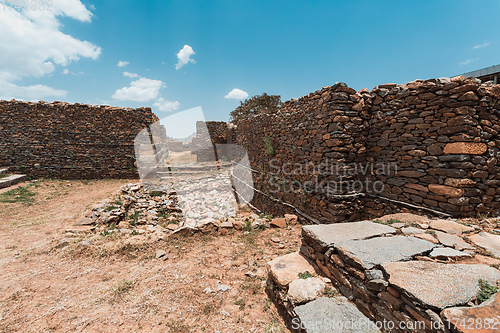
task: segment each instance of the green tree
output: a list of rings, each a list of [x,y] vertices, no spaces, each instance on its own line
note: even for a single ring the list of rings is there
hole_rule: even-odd
[[[263,94],[254,96],[247,99],[243,101],[240,101],[240,105],[234,110],[230,114],[231,118],[230,121],[236,124],[242,120],[250,116],[263,113],[267,113],[271,114],[276,112],[280,108],[282,103],[280,95],[270,95],[263,93]]]

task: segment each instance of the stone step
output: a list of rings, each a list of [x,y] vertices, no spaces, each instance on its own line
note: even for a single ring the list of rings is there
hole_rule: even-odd
[[[0,177],[3,177],[4,174],[8,173],[9,168],[7,167],[1,167],[0,170]]]
[[[412,324],[415,332],[448,332],[451,316],[456,313],[468,314],[472,317],[484,311],[448,310],[468,304],[476,299],[480,292],[479,280],[483,280],[494,286],[500,282],[500,271],[496,268],[480,264],[466,264],[454,263],[457,259],[474,257],[474,252],[457,250],[474,248],[459,235],[465,232],[472,241],[479,243],[485,248],[494,250],[500,240],[499,236],[483,232],[470,236],[471,229],[448,220],[431,221],[426,219],[425,223],[429,229],[428,233],[406,233],[405,223],[393,223],[402,225],[395,228],[368,221],[303,227],[301,253],[312,262],[317,269],[329,278],[345,297],[354,302],[359,310],[365,315],[378,323],[385,321],[398,325]],[[420,235],[429,235],[435,242],[419,239]],[[486,309],[497,309],[498,305],[494,304]],[[394,331],[411,332],[411,328]],[[418,225],[418,220],[410,224]],[[424,325],[424,329],[416,325]]]
[[[281,256],[268,263],[269,278],[266,291],[270,297],[281,310],[288,327],[292,332],[380,332],[376,325],[358,309],[355,304],[342,296],[330,286],[326,285],[329,279],[321,278],[311,263],[304,256],[297,252]],[[325,291],[330,287],[330,295]]]
[[[344,297],[336,297],[332,298],[322,297],[303,305],[297,306],[295,310],[297,317],[292,320],[292,328],[297,327],[308,333],[321,333],[328,332],[337,333],[380,332],[375,323],[371,321],[359,311],[355,305],[350,302]]]
[[[0,179],[0,189],[9,187],[23,181],[27,179],[27,176],[25,175],[11,175]]]

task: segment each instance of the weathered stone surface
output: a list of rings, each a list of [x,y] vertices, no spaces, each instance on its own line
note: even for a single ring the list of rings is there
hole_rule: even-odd
[[[233,228],[233,223],[230,221],[226,221],[224,222],[219,226],[222,228]]]
[[[457,259],[464,258],[470,258],[471,256],[470,254],[453,249],[449,248],[434,248],[429,255],[431,258],[435,258],[439,259],[446,260],[449,258]]]
[[[290,225],[294,225],[297,224],[298,220],[298,219],[297,215],[291,214],[285,214],[284,216],[286,224]]]
[[[389,274],[389,283],[402,289],[412,297],[417,299],[428,307],[442,310],[448,307],[457,306],[465,304],[475,297],[479,291],[478,279],[486,280],[491,284],[496,284],[500,277],[500,271],[494,268],[484,265],[446,264],[424,261],[410,261],[408,262],[398,262],[386,263],[382,265],[383,269]]]
[[[500,236],[491,234],[486,232],[481,232],[478,234],[472,235],[469,239],[474,243],[484,248],[495,256],[499,258],[500,258]]]
[[[464,178],[465,179],[455,178],[446,178],[444,184],[444,185],[448,186],[457,187],[473,187],[477,185],[478,184],[474,181],[470,179]]]
[[[453,234],[460,234],[464,232],[469,232],[474,230],[474,228],[466,226],[462,224],[453,221],[440,219],[438,220],[430,220],[429,224],[431,228]]]
[[[350,258],[355,258],[356,262],[361,262],[365,269],[370,269],[375,266],[384,263],[411,259],[412,257],[432,250],[435,246],[433,243],[413,237],[397,236],[391,237],[380,237],[364,240],[356,240],[340,242],[336,244],[339,252]]]
[[[428,233],[422,233],[418,234],[414,234],[413,236],[420,239],[426,240],[435,244],[439,244],[439,241],[432,235]]]
[[[458,154],[481,155],[485,153],[487,149],[487,145],[483,143],[469,142],[456,142],[452,143],[448,143],[444,148],[444,154]]]
[[[321,279],[316,277],[312,277],[305,279],[297,279],[293,281],[289,284],[288,291],[288,296],[291,301],[295,304],[302,304],[313,300],[320,296],[324,290],[326,286],[325,282]]]
[[[351,303],[345,297],[331,298],[322,297],[303,305],[298,306],[294,309],[297,314],[298,318],[294,318],[291,322],[296,324],[296,328],[303,328],[309,333],[323,333],[328,332],[337,333],[380,332],[372,322],[365,316]]]
[[[297,252],[295,252],[277,258],[268,263],[268,269],[271,276],[274,282],[279,286],[283,288],[289,284],[293,281],[299,278],[298,275],[299,273],[303,273],[307,271],[311,273],[315,271],[309,262]]]
[[[445,233],[440,231],[436,231],[435,234],[440,243],[446,246],[454,248],[458,250],[470,249],[474,249],[475,248],[466,242],[460,237],[456,235]]]
[[[76,224],[78,226],[84,226],[91,225],[95,223],[92,219],[88,218],[83,218],[79,220]]]
[[[360,222],[345,223],[326,225],[313,225],[303,226],[302,231],[303,236],[306,236],[312,239],[324,249],[337,243],[342,241],[364,239],[375,236],[378,236],[386,234],[393,234],[397,231],[391,227],[369,221],[364,221]]]
[[[441,312],[441,316],[448,324],[449,322],[451,328],[456,330],[456,332],[471,333],[491,333],[500,329],[500,293],[496,293],[492,298],[478,306],[472,307],[457,307],[445,309]],[[473,326],[469,324],[474,323]]]
[[[438,195],[454,198],[460,197],[464,194],[464,190],[463,189],[442,185],[433,184],[429,184],[428,186],[430,191]]]
[[[160,250],[162,249],[158,250],[157,250],[155,254],[155,258],[158,259],[162,258],[166,259],[167,258],[166,256],[167,254],[165,250]]]
[[[419,215],[408,213],[395,213],[397,214],[393,214],[385,215],[379,218],[380,221],[385,222],[386,222],[392,219],[393,220],[398,220],[402,222],[403,223],[420,223],[425,222],[428,220],[426,217]]]
[[[416,234],[425,233],[425,230],[424,230],[417,228],[413,227],[409,226],[411,227],[402,228],[401,230],[405,235],[409,235]]]
[[[270,224],[271,226],[279,228],[285,228],[287,225],[285,218],[276,218],[272,220]]]

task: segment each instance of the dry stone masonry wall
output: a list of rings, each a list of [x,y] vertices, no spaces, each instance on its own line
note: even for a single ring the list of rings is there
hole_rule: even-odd
[[[147,108],[132,109],[56,102],[52,103],[32,103],[12,100],[13,101],[0,101],[0,165],[9,166],[12,171],[18,171],[34,177],[52,177],[68,179],[115,178],[137,178],[137,172],[134,162],[134,137],[144,128],[159,119]]]
[[[472,216],[489,213],[497,215],[500,211],[500,166],[498,162],[499,139],[500,85],[481,83],[477,79],[461,77],[419,80],[402,85],[382,84],[370,91],[363,89],[358,92],[342,83],[327,87],[303,97],[286,102],[276,115],[263,114],[241,121],[236,130],[236,142],[248,151],[256,189],[266,194],[256,193],[254,204],[261,209],[273,212],[276,205],[267,195],[295,206],[321,222],[328,223],[349,220],[353,221],[365,216],[380,216],[392,212],[394,207],[386,198],[457,216]]]

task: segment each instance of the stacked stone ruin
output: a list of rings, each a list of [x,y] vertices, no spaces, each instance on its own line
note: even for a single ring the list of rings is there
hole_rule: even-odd
[[[402,85],[382,84],[370,91],[363,89],[358,92],[342,83],[327,87],[303,97],[286,102],[277,114],[261,114],[242,121],[222,139],[217,135],[212,138],[213,143],[237,143],[248,151],[256,188],[265,194],[257,192],[253,202],[258,208],[273,213],[285,209],[267,197],[271,197],[294,206],[323,223],[358,220],[363,217],[379,216],[390,213],[404,203],[430,210],[458,216],[475,216],[479,214],[498,214],[500,206],[500,168],[498,164],[500,95],[500,85],[481,83],[476,79],[461,77],[419,80]],[[337,187],[330,192],[320,185],[329,183]]]
[[[13,101],[0,101],[0,166],[10,167],[12,172],[21,172],[31,177],[74,179],[119,178],[137,178],[134,150],[134,137],[144,128],[158,120],[149,107],[136,109],[55,102],[51,103],[39,102],[35,103],[12,100]]]

